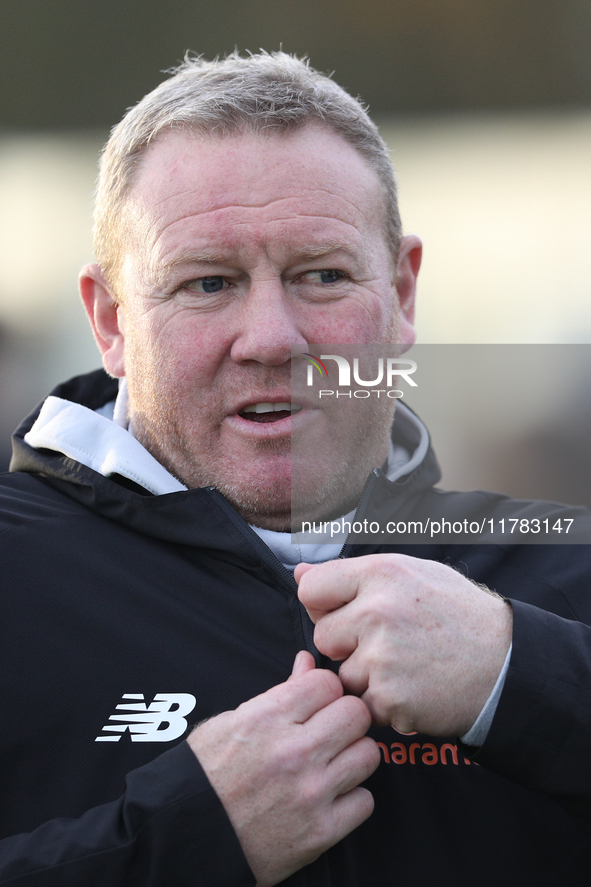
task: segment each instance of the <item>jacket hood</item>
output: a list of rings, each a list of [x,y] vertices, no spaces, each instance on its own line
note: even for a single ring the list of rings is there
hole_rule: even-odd
[[[212,518],[219,510],[219,499],[225,503],[224,511],[231,507],[213,487],[187,490],[172,486],[173,491],[158,495],[146,488],[132,470],[102,467],[103,474],[76,458],[74,449],[68,455],[58,449],[59,445],[33,446],[24,439],[36,423],[43,406],[43,402],[24,420],[13,435],[13,454],[9,471],[35,475],[57,490],[107,518],[117,521],[143,533],[183,544],[194,545],[198,523],[200,538],[208,534],[203,519],[203,507]],[[374,470],[372,480],[372,500],[379,509],[380,502],[388,500],[392,509],[394,496],[397,511],[440,480],[440,470],[431,447],[427,429],[408,407],[398,404],[393,430],[393,440],[397,453],[407,453],[407,458],[397,461],[389,478],[379,469]],[[93,412],[115,400],[118,390],[118,381],[109,377],[102,369],[74,378],[53,389],[50,396],[82,406]],[[213,526],[211,534],[219,548],[219,528]],[[101,416],[99,421],[111,424],[110,420]],[[123,436],[128,433],[117,428]]]

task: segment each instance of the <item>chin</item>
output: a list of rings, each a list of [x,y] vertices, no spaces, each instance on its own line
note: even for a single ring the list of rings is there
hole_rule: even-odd
[[[283,482],[272,485],[259,486],[253,481],[249,486],[219,483],[214,484],[247,523],[266,529],[284,532],[291,532],[291,486]]]

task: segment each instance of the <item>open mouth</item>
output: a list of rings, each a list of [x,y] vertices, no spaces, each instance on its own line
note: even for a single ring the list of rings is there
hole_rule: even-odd
[[[296,403],[283,402],[275,403],[264,402],[247,405],[238,415],[247,420],[259,423],[266,423],[275,422],[292,416],[301,411],[302,407]]]

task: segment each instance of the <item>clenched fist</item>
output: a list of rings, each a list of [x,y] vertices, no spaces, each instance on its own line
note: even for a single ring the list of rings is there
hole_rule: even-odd
[[[315,668],[314,660],[310,653],[301,652],[296,659],[293,675],[288,681],[242,704],[234,711],[223,713],[199,725],[187,739],[228,814],[259,887],[270,887],[312,861],[363,822],[373,812],[373,799],[369,791],[358,786],[378,767],[380,756],[376,744],[366,734],[372,719],[365,704],[358,698],[343,695],[341,681],[332,672]]]
[[[299,564],[294,574],[299,584],[299,596],[316,626],[313,640],[320,651],[333,660],[343,662],[338,673],[346,690],[363,699],[377,724],[391,724],[402,732],[418,731],[433,735],[462,736],[471,728],[492,691],[511,643],[512,609],[501,597],[479,587],[446,565],[399,554],[378,554],[315,565]]]

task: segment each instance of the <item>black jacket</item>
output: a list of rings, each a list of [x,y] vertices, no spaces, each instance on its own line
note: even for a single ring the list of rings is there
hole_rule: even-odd
[[[54,452],[33,450],[21,440],[35,416],[31,416],[16,434],[12,473],[0,479],[1,609],[0,667],[2,695],[0,798],[0,883],[35,887],[95,885],[102,887],[233,887],[254,882],[227,817],[184,738],[191,724],[228,709],[286,679],[298,649],[313,649],[311,622],[297,601],[294,579],[216,490],[205,488],[154,497],[126,480],[104,477]],[[471,759],[454,737],[401,736],[391,728],[371,729],[384,759],[368,783],[377,804],[373,816],[345,840],[285,883],[323,887],[470,885],[587,885],[591,866],[591,628],[591,556],[586,545],[380,545],[347,546],[347,557],[392,550],[448,563],[511,599],[515,614],[514,647],[505,687],[487,740]],[[439,473],[432,454],[394,490],[378,472],[365,506],[411,516],[425,510]],[[55,393],[95,409],[115,396],[114,383],[101,372],[69,382]],[[472,494],[445,494],[460,513]]]

